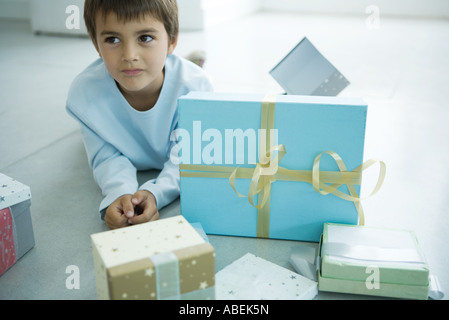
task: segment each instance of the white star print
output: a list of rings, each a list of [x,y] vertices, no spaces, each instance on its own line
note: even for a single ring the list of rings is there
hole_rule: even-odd
[[[154,273],[154,270],[151,268],[149,268],[145,270],[145,276],[151,277]]]
[[[202,289],[206,289],[208,285],[207,282],[208,281],[202,281],[204,282],[200,282],[200,284],[199,288]]]

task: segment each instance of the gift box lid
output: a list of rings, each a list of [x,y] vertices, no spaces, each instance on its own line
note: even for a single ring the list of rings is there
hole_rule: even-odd
[[[349,85],[349,81],[326,59],[310,41],[308,38],[304,37],[270,72],[271,76],[280,84],[287,94],[323,96],[336,96],[345,88]]]
[[[381,283],[410,285],[417,286],[428,286],[429,269],[416,237],[412,231],[404,230],[326,223],[324,227],[321,248],[321,277],[344,280],[366,281],[371,272],[375,267],[379,272],[379,279]]]
[[[10,177],[0,173],[0,209],[10,207],[18,203],[31,199],[31,194],[30,187]]]
[[[203,237],[181,216],[172,217],[119,229],[102,232],[91,235],[92,242],[101,258],[105,268],[109,268],[142,259],[147,258],[160,253],[169,252],[205,243]]]

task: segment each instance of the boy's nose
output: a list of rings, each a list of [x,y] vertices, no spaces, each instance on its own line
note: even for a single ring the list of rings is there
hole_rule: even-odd
[[[138,59],[138,51],[136,47],[131,44],[127,45],[124,48],[122,59],[127,62],[131,62],[139,60]]]

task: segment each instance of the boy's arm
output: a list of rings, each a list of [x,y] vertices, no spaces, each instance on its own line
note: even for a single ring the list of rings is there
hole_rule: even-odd
[[[101,218],[104,219],[104,215],[108,206],[121,196],[127,194],[133,194],[137,191],[138,185],[136,175],[136,169],[131,162],[114,147],[102,139],[85,125],[81,123],[81,130],[88,159],[89,164],[93,171],[93,175],[95,180],[102,191],[104,198],[101,202],[100,207]]]
[[[157,209],[159,210],[172,202],[179,196],[180,191],[179,182],[180,184],[179,169],[179,165],[173,162],[170,158],[164,163],[163,168],[156,179],[149,180],[141,186],[140,185],[139,190],[146,190],[152,193],[156,200]],[[175,144],[171,142],[168,152],[170,153],[172,149]]]

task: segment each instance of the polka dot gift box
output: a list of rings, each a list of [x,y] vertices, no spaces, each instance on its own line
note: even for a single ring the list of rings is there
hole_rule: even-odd
[[[200,300],[215,299],[215,250],[181,215],[124,228],[107,231],[91,235],[98,299],[123,300],[173,300],[177,299]]]
[[[35,245],[30,209],[31,205],[31,195],[29,187],[1,173],[0,174],[0,276],[10,268],[26,253]]]

